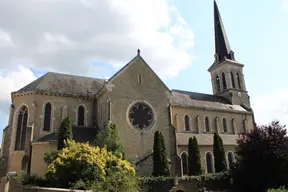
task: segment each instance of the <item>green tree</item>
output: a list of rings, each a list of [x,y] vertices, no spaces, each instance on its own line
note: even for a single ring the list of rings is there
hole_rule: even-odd
[[[107,123],[104,130],[98,133],[95,141],[97,146],[98,146],[101,148],[106,147],[108,151],[110,151],[114,153],[115,154],[121,154],[123,158],[125,157],[124,150],[121,140],[119,136],[118,130],[115,124],[109,123]]]
[[[48,167],[45,176],[52,186],[64,188],[93,189],[100,191],[105,191],[114,192],[118,191],[125,192],[121,189],[115,189],[115,187],[122,187],[126,189],[128,185],[132,190],[137,191],[136,173],[134,168],[130,164],[129,162],[115,155],[111,152],[108,152],[106,148],[93,147],[85,143],[77,143],[74,141],[68,141],[64,143],[66,147],[61,150],[57,151],[58,153],[55,158]],[[105,189],[110,186],[110,190]]]
[[[237,141],[237,146],[235,150],[236,161],[232,168],[231,174],[235,188],[239,191],[265,191],[270,188],[276,189],[282,186],[288,187],[288,139],[286,125],[281,125],[279,121],[273,121],[267,125],[263,125],[259,126],[243,136],[242,138]]]
[[[193,140],[191,136],[189,139],[188,150],[188,174],[189,176],[196,175],[200,175],[202,172],[201,162],[200,159],[201,159],[200,154],[198,143],[198,142],[195,136],[194,135]]]
[[[60,126],[58,137],[58,142],[57,149],[60,150],[64,148],[65,146],[64,144],[65,140],[71,140],[73,139],[72,126],[72,122],[70,117],[69,116],[65,118],[64,118]]]
[[[225,157],[225,153],[223,145],[223,141],[221,137],[216,133],[214,133],[213,142],[213,150],[215,166],[215,171],[216,173],[226,171],[227,169],[226,161]]]
[[[162,164],[161,169],[162,167],[161,174],[163,176],[168,176],[170,175],[169,164],[167,157],[166,149],[165,145],[164,138],[161,132],[160,132],[161,148],[161,160],[162,162],[161,166]]]
[[[161,148],[162,144],[160,143],[162,143],[160,133],[159,131],[156,131],[154,135],[154,139],[153,154],[153,171],[152,175],[156,177],[161,175],[161,170],[162,162],[161,157],[162,159],[161,154]]]

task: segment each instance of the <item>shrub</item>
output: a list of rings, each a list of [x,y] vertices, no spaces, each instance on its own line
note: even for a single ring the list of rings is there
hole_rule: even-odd
[[[161,174],[161,144],[160,132],[158,131],[156,131],[154,135],[154,139],[153,154],[153,171],[152,175],[156,177],[156,176],[160,176]]]
[[[198,143],[196,137],[194,136],[193,140],[191,136],[189,139],[188,150],[188,172],[189,176],[196,175],[200,175],[202,172],[201,168],[200,153]]]
[[[45,176],[55,187],[70,188],[74,186],[81,181],[85,184],[84,188],[88,189],[94,183],[100,182],[107,183],[111,177],[115,176],[126,178],[135,176],[135,171],[126,160],[122,160],[122,156],[116,156],[106,150],[106,148],[92,147],[87,144],[79,143],[67,140],[66,147],[59,151],[58,152],[55,159],[51,163],[48,167]],[[116,180],[117,184],[121,185],[122,180]]]
[[[161,148],[161,159],[162,163],[161,166],[162,170],[161,171],[161,175],[165,176],[169,176],[170,175],[169,164],[167,156],[166,149],[165,145],[164,138],[161,132],[160,132]]]
[[[232,168],[231,175],[234,183],[235,189],[250,191],[264,191],[270,188],[276,189],[282,186],[288,187],[288,141],[287,132],[284,126],[279,123],[279,121],[274,121],[267,125],[260,126],[243,136],[243,138],[238,140],[238,144],[235,151],[237,159]]]
[[[104,130],[98,133],[95,140],[95,144],[101,148],[102,148],[106,147],[108,151],[109,151],[115,154],[119,153],[121,154],[123,158],[125,158],[124,149],[121,141],[119,135],[118,130],[115,124],[107,123]]]
[[[213,151],[215,167],[215,172],[217,173],[222,172],[227,170],[227,166],[226,162],[225,153],[223,145],[223,141],[221,137],[216,133],[214,133],[213,142]]]
[[[73,139],[72,126],[71,118],[69,116],[65,118],[64,118],[60,126],[58,137],[58,142],[57,149],[60,150],[65,147],[64,142],[66,140],[71,140]]]
[[[164,139],[161,133],[162,132],[156,131],[154,135],[154,139],[153,154],[153,171],[152,175],[156,177],[159,176],[168,176],[170,175],[169,166],[167,158],[166,147],[165,149]]]

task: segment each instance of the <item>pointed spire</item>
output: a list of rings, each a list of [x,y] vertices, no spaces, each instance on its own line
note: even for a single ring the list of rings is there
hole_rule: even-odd
[[[214,0],[214,21],[215,39],[215,61],[218,63],[224,60],[225,59],[235,60],[234,56],[234,52],[231,50],[227,36],[225,30],[220,14],[216,1]]]

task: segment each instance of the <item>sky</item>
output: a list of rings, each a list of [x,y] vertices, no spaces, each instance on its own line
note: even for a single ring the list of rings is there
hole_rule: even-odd
[[[211,94],[212,90],[209,72],[207,70],[214,61],[213,0],[87,0],[24,0],[2,0],[0,4],[0,130],[7,126],[9,109],[11,102],[11,92],[19,89],[49,71],[101,78],[109,78],[136,55],[139,47],[142,56],[146,61],[165,83],[170,88]],[[266,124],[277,118],[283,124],[288,124],[288,86],[287,82],[288,60],[287,54],[288,46],[288,0],[261,1],[257,0],[217,0],[218,5],[231,47],[235,54],[236,60],[245,65],[244,72],[246,87],[250,96],[257,124]]]

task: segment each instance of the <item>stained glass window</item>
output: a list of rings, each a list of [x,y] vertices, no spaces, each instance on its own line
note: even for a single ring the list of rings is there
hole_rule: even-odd
[[[51,108],[52,108],[50,103],[48,103],[45,105],[44,124],[43,130],[46,131],[50,131],[51,121]]]
[[[182,163],[182,167],[183,175],[187,175],[188,173],[188,159],[186,154],[184,152],[181,156]]]
[[[133,127],[137,129],[143,130],[144,129],[149,129],[152,127],[153,121],[153,112],[151,108],[146,104],[142,103],[135,103],[129,110],[129,115],[128,113],[129,120]]]
[[[19,110],[18,115],[17,128],[16,132],[15,149],[16,151],[20,150],[24,150],[25,149],[26,133],[28,117],[28,111],[27,107],[24,106]]]
[[[213,166],[212,168],[213,164],[212,159],[212,155],[209,151],[207,154],[206,152],[206,161],[207,173],[213,173]]]
[[[78,107],[78,125],[80,126],[84,126],[84,121],[85,113],[84,115],[85,111],[85,110],[83,106],[82,105]]]

